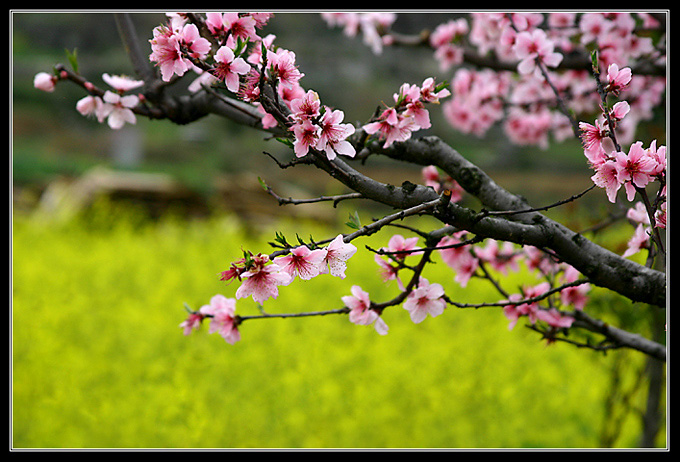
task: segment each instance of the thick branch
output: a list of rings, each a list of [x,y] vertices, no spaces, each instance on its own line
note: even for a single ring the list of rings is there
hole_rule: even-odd
[[[666,278],[664,273],[647,268],[599,246],[577,233],[535,211],[515,214],[511,220],[492,217],[484,217],[455,204],[451,204],[444,210],[439,208],[436,216],[443,222],[485,237],[549,249],[563,261],[573,266],[596,285],[610,289],[633,300],[664,307],[666,303]],[[394,144],[388,149],[372,146],[375,151],[393,158],[419,165],[436,165],[456,180],[466,191],[475,196],[490,210],[522,210],[530,208],[524,199],[510,193],[498,185],[482,170],[462,157],[457,151],[436,137],[427,137]],[[414,200],[427,201],[436,199],[435,191],[421,186],[406,191],[402,188],[388,187],[366,177],[346,166],[342,167],[347,179],[337,178],[354,190],[382,203],[398,207],[412,207]]]
[[[634,349],[640,351],[660,360],[666,361],[666,347],[663,345],[636,334],[625,331],[612,326],[603,321],[595,319],[580,311],[572,313],[576,319],[573,325],[575,327],[580,327],[590,331],[600,333],[617,345]]]

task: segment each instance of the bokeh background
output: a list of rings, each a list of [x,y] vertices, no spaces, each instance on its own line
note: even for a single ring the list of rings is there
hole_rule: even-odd
[[[626,350],[599,353],[563,344],[546,345],[535,333],[519,325],[511,332],[500,309],[452,310],[415,326],[400,307],[385,312],[390,334],[380,337],[372,328],[355,326],[342,316],[248,322],[241,326],[242,341],[232,346],[204,329],[185,338],[179,326],[186,316],[184,303],[196,310],[218,292],[232,298],[236,287],[219,281],[218,274],[246,250],[267,252],[276,232],[321,240],[346,231],[347,214],[357,211],[365,222],[388,211],[358,203],[324,206],[281,207],[258,186],[260,176],[280,194],[301,198],[344,191],[315,170],[279,169],[261,151],[286,156],[284,145],[222,119],[209,117],[186,126],[138,118],[138,123],[115,132],[75,112],[75,102],[84,95],[76,86],[61,83],[52,94],[33,89],[33,75],[67,61],[65,50],[77,50],[80,72],[98,84],[102,73],[132,74],[112,14],[95,12],[16,12],[12,13],[11,180],[12,184],[11,445],[13,449],[76,448],[630,448],[639,446],[649,389],[647,358]],[[386,48],[380,56],[337,29],[329,29],[317,13],[278,13],[267,27],[280,45],[296,52],[305,87],[317,90],[325,104],[344,109],[346,121],[363,122],[405,82],[420,83],[429,75],[446,80],[427,50]],[[576,141],[552,146],[549,151],[511,146],[498,131],[483,139],[458,135],[434,109],[432,130],[489,173],[502,185],[539,205],[578,193],[590,185],[590,175]],[[384,247],[390,236],[382,233],[361,241],[345,280],[324,277],[282,289],[280,297],[265,308],[274,313],[338,308],[353,284],[359,284],[379,301],[395,296],[397,285],[381,282],[371,253],[362,246]],[[652,312],[595,289],[591,309],[617,313],[610,322],[649,335]],[[555,213],[571,227],[584,228],[613,212],[605,197],[589,197]],[[443,283],[457,301],[480,302],[498,298],[484,282],[473,280],[465,291],[456,286],[444,265],[433,265],[426,276]],[[372,159],[363,168],[372,176],[394,184],[420,180],[419,169]],[[452,14],[401,14],[394,28],[407,33],[434,27]],[[141,41],[148,44],[152,28],[166,21],[163,12],[134,13]],[[597,235],[597,241],[622,251],[632,229],[625,223]],[[665,401],[661,396],[661,426],[653,445],[666,448]],[[237,304],[240,314],[258,314],[258,306],[245,300]],[[528,275],[523,271],[512,275],[507,285],[521,285]]]

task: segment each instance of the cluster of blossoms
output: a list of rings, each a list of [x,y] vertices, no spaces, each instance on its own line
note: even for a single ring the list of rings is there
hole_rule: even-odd
[[[294,139],[293,146],[297,158],[308,154],[310,148],[325,153],[330,161],[338,155],[355,156],[355,149],[346,139],[356,130],[351,124],[342,123],[345,114],[321,104],[318,94],[312,90],[305,91],[299,83],[304,74],[297,69],[295,52],[273,46],[275,36],[271,34],[261,38],[256,32],[269,20],[269,15],[264,13],[206,13],[206,26],[218,43],[224,43],[214,54],[211,64],[199,66],[200,62],[209,63],[209,40],[199,36],[195,24],[184,24],[182,16],[174,19],[170,26],[159,26],[154,31],[151,59],[160,67],[163,79],[168,80],[174,75],[181,75],[191,68],[201,75],[189,88],[196,91],[206,84],[224,83],[227,89],[244,101],[254,104],[263,114],[262,124],[266,128],[277,126],[279,122],[273,114],[268,114],[260,103],[261,82],[265,79],[274,82],[278,100],[290,113],[284,123]]]
[[[570,326],[573,318],[560,312],[554,304],[547,308],[541,307],[538,300],[532,302],[526,301],[533,298],[540,297],[557,285],[573,282],[578,279],[578,271],[568,264],[555,262],[547,254],[532,246],[524,246],[518,250],[512,243],[505,242],[501,245],[491,238],[484,247],[465,244],[466,232],[462,231],[441,239],[438,246],[443,248],[439,251],[441,258],[455,273],[454,280],[462,287],[466,287],[471,278],[478,275],[481,265],[488,267],[501,274],[507,275],[509,271],[517,272],[520,268],[518,263],[523,262],[527,269],[534,272],[540,277],[550,280],[533,286],[524,287],[521,293],[510,295],[507,300],[500,302],[513,302],[504,307],[504,313],[510,321],[509,328],[513,328],[520,317],[526,316],[532,324],[538,319],[555,328]],[[572,306],[577,310],[582,310],[585,305],[590,285],[585,283],[561,289],[558,293],[559,298],[553,302]]]
[[[464,56],[464,49],[461,43],[469,31],[468,21],[464,18],[454,19],[439,25],[434,29],[429,38],[430,45],[435,51],[434,55],[442,72],[447,71],[452,67],[462,63]]]
[[[565,70],[557,72],[552,69],[562,62],[562,55],[586,47],[598,49],[600,63],[606,68],[613,62],[625,67],[638,60],[663,63],[666,59],[655,48],[651,38],[638,35],[637,29],[653,28],[659,26],[654,18],[644,13],[576,13],[557,12],[548,14],[534,13],[473,13],[467,18],[462,18],[437,26],[431,36],[430,42],[442,70],[460,64],[463,57],[462,49],[468,44],[480,56],[492,55],[501,62],[517,64],[517,72],[484,70],[478,71],[459,66],[452,79],[452,97],[443,106],[444,115],[449,123],[459,131],[482,136],[496,123],[503,121],[503,129],[512,142],[519,145],[534,145],[547,148],[550,136],[559,141],[574,135],[567,117],[555,110],[555,97],[554,90],[539,71],[537,64],[541,64],[551,80],[553,87],[559,91],[567,108],[577,114],[591,114],[599,102],[595,83],[586,70]],[[638,123],[652,117],[651,109],[660,102],[665,88],[665,77],[644,76],[639,78],[630,88],[632,117],[628,117],[621,129],[621,136],[631,142]]]
[[[251,297],[256,303],[261,304],[271,298],[276,299],[279,294],[279,286],[289,286],[296,278],[306,281],[322,274],[328,274],[342,279],[346,278],[346,261],[356,253],[357,248],[350,243],[345,243],[342,235],[338,235],[326,247],[310,249],[306,244],[291,249],[287,255],[271,258],[267,255],[246,252],[243,258],[233,262],[228,269],[220,273],[220,280],[230,283],[237,280],[241,283],[235,293],[235,299],[226,299],[221,295],[216,295],[211,301],[210,305],[205,306],[195,312],[190,312],[188,318],[180,324],[186,335],[199,328],[204,319],[211,318],[210,333],[219,331],[228,343],[232,343],[240,338],[238,334],[238,318],[234,313],[236,300]]]
[[[619,148],[613,141],[618,138],[618,127],[630,111],[630,106],[627,101],[618,101],[592,124],[584,122],[579,123],[585,156],[589,165],[596,173],[590,178],[599,187],[604,189],[610,202],[615,203],[619,190],[623,187],[627,201],[633,201],[638,191],[643,190],[651,183],[658,182],[659,186],[653,206],[654,226],[660,228],[666,228],[666,159],[667,151],[665,146],[657,146],[656,139],[645,149],[641,141],[634,142],[629,148],[627,153]],[[637,224],[636,232],[624,256],[636,253],[639,249],[648,247],[650,222],[649,211],[639,202],[635,210],[631,209],[628,216]],[[616,63],[609,65],[603,91],[616,96],[628,89],[633,80],[630,68],[619,68]],[[644,214],[640,214],[640,206],[645,209]]]
[[[356,153],[355,149],[346,139],[355,132],[354,126],[347,123],[342,123],[345,114],[340,110],[334,110],[326,106],[322,106],[318,95],[315,91],[309,90],[303,96],[292,101],[290,107],[292,111],[291,118],[293,122],[291,129],[294,134],[295,140],[293,144],[294,150],[297,157],[305,157],[311,148],[324,152],[329,160],[333,160],[338,154],[354,157]]]
[[[114,90],[106,90],[101,96],[97,94],[91,94],[79,100],[76,105],[77,111],[84,116],[93,116],[102,124],[105,120],[111,129],[121,129],[125,123],[136,124],[136,117],[133,110],[143,99],[143,95],[124,94],[129,91],[143,86],[145,82],[122,75],[111,75],[104,73],[101,78]],[[51,75],[45,72],[39,72],[34,79],[34,86],[42,91],[53,92],[57,82],[66,77],[62,71],[59,76]],[[85,88],[94,93],[96,87],[90,82],[84,82]]]
[[[437,243],[436,250],[442,260],[454,273],[453,280],[462,287],[466,287],[472,277],[489,277],[486,269],[482,272],[482,266],[503,275],[520,270],[520,261],[529,270],[545,281],[534,286],[523,287],[520,293],[510,295],[508,299],[499,301],[505,315],[510,320],[509,329],[513,328],[520,317],[527,317],[533,325],[538,319],[552,328],[568,328],[574,319],[557,308],[569,306],[582,311],[588,299],[589,283],[568,285],[578,280],[579,272],[570,265],[554,261],[548,254],[533,246],[518,247],[508,242],[501,243],[489,238],[484,246],[473,244],[467,232],[462,231],[444,237]],[[375,255],[375,260],[379,267],[379,272],[385,282],[395,280],[400,290],[406,290],[399,274],[401,270],[411,267],[405,263],[409,255],[420,252],[417,237],[407,238],[397,234],[390,238],[388,245]],[[408,295],[402,306],[408,311],[413,322],[420,323],[429,315],[435,317],[443,313],[447,303],[443,287],[437,283],[431,283],[420,276],[418,284]],[[561,285],[567,286],[555,293],[547,307],[542,306],[540,302],[545,294],[555,287]],[[378,312],[366,314],[358,324],[368,324],[378,320]],[[371,309],[367,294],[357,287],[356,292],[362,292],[362,313]],[[380,321],[375,327],[379,332],[386,333],[384,322]],[[358,296],[353,288],[353,296]],[[354,306],[359,306],[356,300]]]
[[[320,15],[330,27],[342,27],[345,35],[349,37],[354,37],[361,34],[365,45],[369,46],[375,54],[381,54],[384,45],[390,45],[392,41],[390,36],[387,32],[398,16],[394,13],[386,12],[354,13],[356,12],[325,12]]]
[[[425,108],[425,104],[430,103],[438,104],[440,99],[450,95],[450,91],[444,88],[445,84],[436,85],[432,77],[425,79],[421,87],[405,83],[400,88],[399,93],[395,93],[393,97],[395,104],[383,110],[376,120],[368,123],[362,127],[365,132],[371,135],[376,134],[385,141],[383,146],[387,148],[395,142],[400,142],[408,140],[414,131],[430,128],[431,124],[428,110]]]

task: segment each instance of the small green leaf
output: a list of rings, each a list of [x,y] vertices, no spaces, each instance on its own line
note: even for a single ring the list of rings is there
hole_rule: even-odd
[[[276,140],[287,146],[292,149],[294,146],[292,140],[288,138],[277,137]]]
[[[258,176],[258,181],[260,185],[263,189],[263,190],[268,191],[269,189],[268,185],[266,183],[262,178]]]
[[[77,49],[74,48],[73,52],[72,53],[67,49],[65,49],[68,61],[76,74],[80,71],[79,70],[77,58]]]
[[[357,211],[354,211],[354,213],[350,213],[349,216],[349,221],[345,223],[348,227],[359,230],[362,226]]]
[[[599,65],[598,50],[593,50],[591,53],[591,62],[592,68],[594,73],[599,73]]]
[[[276,234],[275,241],[285,247],[290,247],[284,235],[283,234],[276,231]]]

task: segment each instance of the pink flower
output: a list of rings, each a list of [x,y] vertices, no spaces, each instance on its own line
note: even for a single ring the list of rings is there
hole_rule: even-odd
[[[581,37],[581,43],[584,44],[594,41],[599,41],[600,38],[605,36],[613,26],[612,22],[605,18],[603,14],[599,13],[587,13],[582,16],[579,22],[579,28],[582,34]]]
[[[609,201],[613,203],[616,201],[616,195],[621,186],[618,177],[618,170],[614,163],[614,162],[609,161],[603,163],[595,168],[597,172],[591,178],[594,183],[599,187],[605,189]]]
[[[402,113],[406,117],[412,117],[416,129],[427,129],[431,127],[429,112],[425,107],[422,101],[418,100],[410,103],[406,106],[406,110]]]
[[[436,166],[432,165],[428,165],[430,166],[422,167],[421,174],[425,182],[425,185],[431,187],[437,191],[440,185],[441,179],[439,172]]]
[[[234,56],[233,50],[226,46],[221,46],[215,54],[215,58],[216,64],[214,68],[211,72],[219,81],[224,81],[228,89],[232,92],[236,93],[239,89],[239,75],[246,75],[250,70],[250,65],[242,58]]]
[[[411,134],[417,127],[412,117],[403,117],[399,114],[392,107],[383,112],[378,120],[364,125],[363,128],[367,133],[372,134],[378,133],[381,138],[385,139],[384,147],[387,148],[394,142],[405,141],[411,137]]]
[[[608,84],[606,90],[613,93],[615,95],[617,95],[628,86],[632,79],[632,74],[631,70],[628,66],[620,70],[617,64],[613,63],[608,66],[607,79]]]
[[[308,90],[302,97],[292,100],[290,106],[292,113],[293,111],[292,117],[296,120],[312,119],[320,114],[320,109],[321,105],[319,95],[314,90]]]
[[[461,287],[466,287],[467,284],[476,271],[479,266],[479,260],[467,251],[466,253],[461,254],[461,258],[458,259],[455,265],[456,274],[453,280],[459,283]]]
[[[536,68],[537,62],[541,62],[550,67],[557,67],[561,61],[563,57],[560,53],[554,52],[554,45],[543,29],[536,29],[531,32],[525,31],[518,33],[516,39],[514,49],[518,59],[520,59],[518,66],[518,72],[521,74],[531,74]]]
[[[297,85],[299,81],[304,75],[298,69],[295,63],[296,56],[294,52],[284,49],[280,49],[275,52],[267,49],[267,61],[270,68],[270,72],[277,78],[283,86],[291,88]]]
[[[255,29],[257,24],[255,19],[251,16],[241,16],[237,13],[224,13],[222,19],[225,30],[230,31],[233,37],[239,37],[244,40],[248,39],[251,40],[257,40],[257,35]]]
[[[218,332],[224,338],[227,343],[232,344],[240,340],[240,333],[238,329],[237,317],[235,314],[235,299],[228,299],[222,295],[217,294],[211,298],[209,305],[205,305],[198,311],[202,315],[208,315],[212,316],[209,333]]]
[[[105,110],[105,104],[100,97],[96,96],[89,95],[79,100],[76,105],[76,108],[79,113],[84,116],[96,116],[100,123],[104,121],[106,116],[103,111]]]
[[[508,266],[515,271],[519,269],[517,262],[518,256],[515,252],[512,244],[508,242],[504,242],[502,249],[496,240],[490,239],[488,243],[484,248],[476,247],[474,248],[475,254],[478,258],[490,264],[493,269],[507,275]]]
[[[398,275],[399,270],[399,266],[395,264],[392,264],[388,261],[382,258],[379,254],[375,254],[374,259],[381,269],[380,274],[384,282],[391,280],[396,280],[400,290],[404,290],[403,284]]]
[[[169,27],[162,25],[153,29],[153,37],[150,41],[152,50],[150,57],[150,61],[155,62],[160,69],[162,81],[169,82],[173,75],[183,76],[185,72],[191,68],[191,62],[182,56],[180,49],[180,37]]]
[[[617,152],[614,154],[615,160],[614,164],[617,172],[617,180],[624,185],[627,195],[629,201],[633,200],[636,192],[635,186],[643,188],[651,181],[653,181],[652,173],[655,167],[655,162],[650,158],[642,147],[642,142],[636,142],[630,147],[628,155],[622,152]]]
[[[630,110],[630,105],[625,101],[621,101],[616,103],[615,103],[610,113],[610,117],[616,121],[621,121]]]
[[[314,147],[317,143],[319,138],[318,137],[319,127],[315,125],[308,119],[304,119],[299,123],[293,126],[293,131],[295,138],[293,145],[295,153],[297,157],[303,157],[308,154],[310,147]]]
[[[654,164],[654,167],[651,173],[653,175],[660,175],[665,173],[667,167],[666,152],[666,146],[660,146],[657,150],[656,144],[656,140],[653,140],[646,152],[647,154]]]
[[[131,109],[138,104],[139,98],[135,95],[122,96],[107,90],[104,95],[103,100],[106,104],[102,105],[101,112],[97,115],[103,117],[108,117],[107,121],[109,126],[113,129],[120,129],[126,123],[136,124],[136,117]]]
[[[563,303],[571,305],[577,310],[583,310],[588,299],[587,294],[590,289],[590,283],[585,283],[579,285],[566,288],[560,291],[561,299]],[[564,275],[564,282],[572,282],[578,280],[579,272],[573,267],[569,265],[565,268]]]
[[[449,90],[445,88],[438,91],[436,89],[434,78],[430,77],[425,79],[421,87],[420,92],[421,92],[420,96],[423,101],[430,103],[439,103],[440,99],[448,96],[451,94]]]
[[[193,312],[188,315],[185,321],[182,322],[178,327],[183,328],[183,332],[185,336],[190,334],[194,330],[198,330],[203,320],[206,316],[199,312]]]
[[[509,304],[503,307],[503,313],[510,322],[508,326],[508,330],[512,330],[521,316],[523,315],[518,308],[518,304]],[[509,302],[516,302],[522,299],[522,296],[519,294],[513,294],[509,296]]]
[[[347,260],[353,256],[358,249],[350,243],[345,243],[342,234],[339,234],[326,248],[326,257],[320,271],[321,275],[330,272],[331,275],[345,279],[346,264]]]
[[[639,224],[641,223],[646,225],[650,224],[649,216],[645,207],[642,202],[637,202],[633,208],[628,209],[625,217],[634,222]]]
[[[117,91],[121,93],[134,89],[138,88],[144,85],[144,81],[139,80],[135,80],[127,76],[121,75],[111,75],[104,73],[101,78],[109,85]]]
[[[627,257],[633,255],[637,253],[642,249],[649,248],[649,244],[650,238],[648,228],[642,224],[638,224],[635,231],[633,235],[630,239],[627,244],[627,250],[624,252],[623,257]]]
[[[205,58],[210,50],[210,42],[199,34],[197,27],[193,24],[187,24],[176,28],[163,25],[156,27],[153,31],[153,37],[150,41],[152,50],[150,60],[160,67],[162,79],[167,82],[175,75],[181,76],[193,67],[192,62],[183,54],[185,50],[189,57],[199,60]]]
[[[34,88],[47,92],[53,92],[55,88],[57,79],[54,75],[49,74],[45,72],[40,72],[35,75],[34,80]]]
[[[344,117],[344,113],[339,110],[332,110],[326,107],[325,111],[319,122],[318,140],[316,146],[316,150],[325,151],[328,159],[333,160],[338,154],[353,157],[356,153],[355,148],[345,139],[356,131],[354,126],[348,123],[344,124],[341,123]]]
[[[467,21],[464,17],[456,20],[449,20],[448,22],[438,25],[434,30],[430,36],[430,44],[433,48],[437,48],[449,43],[450,43],[459,37],[461,37],[467,34],[469,29]]]
[[[387,251],[391,252],[410,251],[415,249],[418,241],[418,237],[414,237],[405,239],[402,235],[398,234],[394,234],[388,242]],[[409,254],[406,253],[394,255],[394,258],[402,260]]]
[[[601,162],[595,162],[600,156],[595,156],[591,157],[593,153],[604,153],[602,142],[607,135],[607,130],[600,124],[599,120],[596,120],[594,125],[584,122],[579,122],[579,127],[581,131],[581,138],[586,155],[591,160],[591,164],[598,164]]]
[[[374,324],[374,327],[380,335],[386,335],[388,332],[388,327],[376,311],[371,308],[371,304],[369,294],[363,290],[360,286],[354,285],[351,289],[352,296],[344,296],[340,298],[346,306],[350,308],[349,317],[350,322],[359,325],[367,325]]]
[[[464,49],[460,46],[448,43],[436,48],[434,55],[435,59],[439,64],[439,69],[444,73],[454,66],[461,64],[464,60]]]
[[[193,24],[186,24],[179,34],[181,43],[187,51],[189,56],[195,59],[201,59],[205,58],[211,49],[210,43],[206,38],[201,37],[197,27]]]
[[[288,274],[292,277],[298,276],[304,280],[308,280],[318,275],[320,271],[321,265],[325,261],[326,251],[322,249],[311,250],[306,246],[300,246],[291,250],[290,254],[285,256],[276,258],[273,263],[279,266],[281,271]]]
[[[659,228],[666,228],[667,212],[667,202],[663,201],[659,206],[658,210],[655,213],[655,226]]]
[[[534,302],[514,303],[506,305],[503,310],[506,317],[512,321],[508,329],[512,329],[520,316],[527,316],[532,324],[538,319],[538,313],[540,310],[538,302]],[[550,284],[546,282],[530,287],[524,287],[522,295],[514,294],[510,296],[508,301],[513,302],[520,302],[523,300],[528,300],[542,295],[550,289]]]
[[[550,310],[540,309],[536,312],[536,317],[541,320],[545,322],[552,327],[561,328],[570,328],[575,318],[568,316],[561,313],[555,308],[551,308]]]
[[[411,320],[415,323],[421,323],[428,315],[435,317],[443,313],[446,306],[446,301],[442,298],[444,294],[444,289],[440,284],[436,283],[430,284],[426,279],[421,278],[418,285],[408,296],[402,307],[409,312]]]
[[[454,280],[459,283],[462,287],[466,287],[469,280],[475,273],[479,265],[479,261],[471,252],[471,246],[465,245],[460,247],[445,248],[439,251],[443,261],[456,273]],[[462,242],[457,237],[463,233],[449,237],[449,236],[442,238],[437,246],[442,247],[459,244]]]
[[[241,274],[241,277],[245,279],[242,284],[237,290],[235,296],[239,299],[251,296],[255,302],[261,303],[271,297],[276,299],[279,293],[278,286],[283,285],[288,285],[293,279],[289,274],[281,272],[277,265],[267,265],[268,258],[265,256],[258,256],[255,263],[248,271]]]

